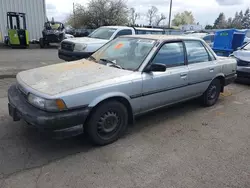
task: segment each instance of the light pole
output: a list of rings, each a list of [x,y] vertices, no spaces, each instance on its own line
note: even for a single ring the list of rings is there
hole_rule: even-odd
[[[75,3],[73,3],[73,10],[74,22],[74,29],[76,27],[76,23],[75,12]]]
[[[169,17],[169,21],[168,28],[172,27],[171,26],[171,21],[172,7],[172,0],[170,0],[170,4]]]

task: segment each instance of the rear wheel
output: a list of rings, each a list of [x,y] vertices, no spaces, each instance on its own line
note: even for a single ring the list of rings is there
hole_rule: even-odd
[[[45,44],[43,38],[40,38],[39,42],[40,44],[40,48],[44,48],[45,46]]]
[[[128,112],[125,106],[121,103],[117,101],[109,101],[104,103],[97,107],[97,108],[93,113],[87,123],[86,130],[86,132],[93,143],[97,145],[106,145],[111,143],[117,140],[124,132],[127,126],[128,122]]]
[[[214,79],[210,85],[209,86],[205,93],[204,93],[202,97],[203,101],[203,105],[209,107],[209,106],[213,106],[217,101],[219,97],[221,91],[221,87],[222,87],[221,83],[219,79]]]

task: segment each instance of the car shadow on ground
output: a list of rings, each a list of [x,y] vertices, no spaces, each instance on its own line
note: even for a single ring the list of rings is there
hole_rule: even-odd
[[[97,148],[97,147],[92,145],[87,138],[83,136],[83,135],[67,139],[61,140],[55,140],[50,137],[38,132],[35,128],[31,128],[27,126],[25,122],[11,123],[11,130],[15,135],[13,133],[9,134],[10,136],[0,138],[0,144],[3,150],[3,155],[3,159],[0,155],[0,161],[2,160],[0,175],[5,176],[21,170],[32,168],[40,166],[45,165],[53,161],[61,159],[71,155],[84,152],[88,152]],[[172,120],[189,113],[190,112],[201,108],[199,104],[195,101],[191,101],[171,107],[161,109],[155,111],[136,118],[136,124],[129,126],[129,127],[125,135],[121,138],[121,142],[128,137],[135,136],[148,127],[158,126],[159,123],[162,122],[168,123],[169,120]],[[8,152],[4,153],[7,150],[11,151],[12,149],[16,152]]]

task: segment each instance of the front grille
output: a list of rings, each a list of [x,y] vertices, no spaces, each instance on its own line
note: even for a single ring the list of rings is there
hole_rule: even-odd
[[[68,51],[73,51],[74,49],[74,44],[69,42],[63,41],[61,44],[61,49]]]
[[[250,62],[240,60],[239,58],[237,61],[237,65],[240,66],[250,66]]]

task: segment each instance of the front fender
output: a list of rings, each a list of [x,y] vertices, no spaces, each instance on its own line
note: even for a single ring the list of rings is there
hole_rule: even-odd
[[[127,100],[131,106],[131,101],[129,100],[131,100],[129,96],[121,92],[113,92],[111,93],[106,93],[100,96],[99,96],[92,101],[89,105],[89,107],[94,107],[100,103],[101,102],[107,99],[115,97],[121,97]]]

